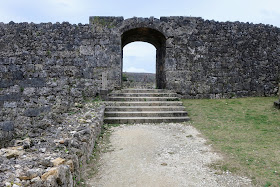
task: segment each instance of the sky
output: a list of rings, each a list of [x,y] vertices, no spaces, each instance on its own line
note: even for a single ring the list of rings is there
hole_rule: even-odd
[[[156,59],[156,48],[152,45],[148,43],[144,42],[132,42],[124,47],[123,50],[123,71],[126,72],[140,72],[151,73],[155,73]]]
[[[83,23],[85,24],[89,22],[89,16],[122,16],[126,19],[132,17],[148,17],[152,16],[158,18],[161,16],[184,16],[201,17],[204,19],[219,21],[234,21],[270,24],[275,26],[280,27],[280,0],[171,0],[143,0],[139,1],[127,0],[43,0],[0,0],[0,22],[7,23],[11,21],[17,22],[32,22],[36,23],[47,22],[60,22],[67,21],[71,23]],[[155,48],[149,44],[137,43],[128,44],[124,49],[124,71],[151,72],[155,72]]]

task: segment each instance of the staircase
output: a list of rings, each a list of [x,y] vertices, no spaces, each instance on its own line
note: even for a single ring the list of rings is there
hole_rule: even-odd
[[[187,113],[182,103],[177,96],[177,94],[166,90],[158,89],[125,89],[112,92],[109,96],[108,100],[106,104],[104,123],[111,124],[121,124],[144,123],[150,123],[173,122],[181,122],[188,121]]]

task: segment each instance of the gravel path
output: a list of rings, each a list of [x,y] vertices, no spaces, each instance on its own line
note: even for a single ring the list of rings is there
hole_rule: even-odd
[[[146,124],[124,125],[112,128],[112,133],[110,137],[110,142],[112,151],[103,153],[99,162],[98,172],[90,179],[86,182],[87,186],[102,187],[133,187],[131,186],[147,187],[196,186],[194,187],[203,186],[231,186],[251,186],[249,179],[235,176],[229,173],[220,174],[216,174],[216,171],[206,166],[209,164],[222,158],[219,155],[212,151],[210,146],[205,144],[205,139],[201,138],[198,131],[194,127],[181,123],[172,124]]]

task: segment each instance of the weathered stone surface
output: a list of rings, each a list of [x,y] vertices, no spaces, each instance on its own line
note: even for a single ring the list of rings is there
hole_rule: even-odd
[[[9,147],[5,149],[1,150],[1,152],[5,153],[2,155],[9,159],[18,157],[19,156],[23,154],[24,153],[23,148],[22,146],[19,146],[15,147]]]
[[[66,113],[61,116],[61,122],[49,121],[50,119],[39,120],[39,122],[45,120],[44,124],[50,124],[42,131],[40,131],[41,127],[36,126],[32,128],[28,135],[30,137],[23,139],[16,139],[10,143],[14,143],[14,147],[0,148],[0,187],[11,182],[12,181],[20,186],[29,186],[33,187],[48,186],[74,186],[75,181],[73,180],[79,181],[80,173],[92,153],[96,139],[101,131],[101,128],[103,124],[104,108],[100,103],[88,103],[83,105],[79,104],[72,108],[70,113]],[[89,120],[84,123],[79,123],[79,119]],[[23,118],[21,121],[24,122]]]
[[[24,88],[23,91],[23,95],[30,97],[34,95],[36,90],[36,88],[32,87],[26,87],[28,88]]]
[[[279,109],[280,109],[280,99],[279,101],[276,101],[274,102],[274,106]]]
[[[0,80],[0,88],[6,88],[11,86],[15,83],[11,80]]]
[[[25,149],[30,148],[30,147],[32,144],[30,138],[26,138],[22,140],[16,140],[14,144],[16,146],[22,146],[24,150]]]
[[[52,162],[54,166],[58,166],[64,164],[66,160],[59,157],[60,158],[57,158],[51,161]]]
[[[23,80],[18,84],[22,87],[44,87],[46,83],[46,80],[43,78],[31,78]]]
[[[39,115],[41,113],[50,111],[50,107],[42,107],[38,108],[32,108],[25,110],[24,115],[28,117],[35,117]]]
[[[3,107],[6,108],[16,108],[17,106],[17,102],[9,102],[5,101],[7,102],[3,102]]]
[[[24,113],[25,116],[30,117],[35,117],[39,115],[40,113],[40,112],[39,108],[34,108],[36,109],[27,109]]]
[[[22,80],[24,77],[24,75],[22,71],[18,70],[19,71],[14,71],[13,74],[13,79],[16,80]]]
[[[7,122],[0,122],[0,130],[8,132],[9,131],[14,131],[14,123],[10,121],[5,121]]]
[[[41,179],[44,181],[48,179],[49,177],[54,176],[56,177],[58,173],[58,169],[59,168],[56,167],[52,168],[41,176]]]
[[[38,177],[42,175],[43,169],[39,168],[35,168],[37,169],[30,169],[23,173],[21,173],[21,174],[18,178],[21,180],[33,180],[31,179],[36,178],[38,179],[34,179],[33,182],[37,180],[39,180],[39,178]]]
[[[274,104],[275,107],[279,109],[280,109],[280,82],[278,85],[278,91],[279,101],[275,101]]]
[[[72,160],[68,160],[65,164],[69,166],[71,172],[73,172],[75,168],[74,169],[74,164]]]
[[[17,93],[9,93],[11,94],[3,95],[1,96],[0,94],[0,101],[19,101],[21,97],[21,94]]]

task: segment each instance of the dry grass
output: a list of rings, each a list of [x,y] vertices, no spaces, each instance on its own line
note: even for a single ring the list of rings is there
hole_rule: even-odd
[[[240,175],[244,175],[250,177],[255,185],[260,186],[280,186],[280,110],[273,107],[273,102],[278,99],[275,97],[255,97],[253,98],[223,99],[215,100],[204,99],[196,100],[191,100],[187,99],[183,101],[187,109],[192,120],[192,125],[201,131],[204,136],[209,140],[209,143],[213,144],[214,148],[222,153],[225,158],[222,162],[214,164],[213,167],[225,171],[227,170]]]
[[[84,169],[84,170],[81,175],[81,181],[84,181],[92,178],[98,171],[99,166],[100,168],[101,161],[100,163],[101,154],[104,153],[113,151],[111,148],[110,140],[109,140],[111,133],[111,127],[115,127],[121,125],[119,124],[104,124],[101,130],[101,132],[99,136],[96,140],[94,149],[91,156],[89,160],[87,160],[87,164]],[[75,186],[85,186],[87,185],[83,182],[80,183]]]

